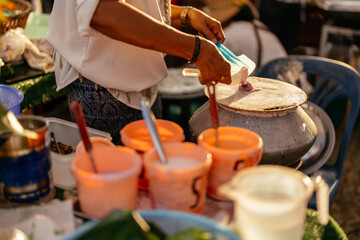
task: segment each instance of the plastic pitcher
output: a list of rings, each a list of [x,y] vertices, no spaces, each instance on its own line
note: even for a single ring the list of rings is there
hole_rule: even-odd
[[[149,150],[153,147],[153,143],[148,129],[144,120],[140,120],[129,123],[120,131],[121,140],[125,146],[129,147],[135,150],[142,156],[145,152]],[[158,131],[161,142],[184,142],[185,136],[183,130],[179,125],[171,121],[160,119],[156,119],[155,123]],[[145,176],[144,168],[143,168],[139,178],[139,189],[148,190],[148,181]]]
[[[217,193],[217,188],[221,185],[231,180],[231,179],[235,173],[249,167],[257,165],[262,157],[263,145],[262,138],[254,132],[243,128],[235,127],[218,127],[219,147],[216,146],[215,130],[211,128],[204,131],[197,138],[198,145],[208,150],[212,155],[212,165],[209,174],[207,192],[208,195],[219,200],[230,200],[227,198],[218,194]]]
[[[108,140],[99,141],[98,137],[93,140],[93,137],[89,137],[93,147],[92,152],[98,173],[93,172],[93,168],[88,154],[84,149],[82,141],[78,145],[75,157],[70,166],[70,170],[76,180],[81,211],[94,217],[101,218],[118,208],[135,210],[137,206],[137,195],[138,177],[140,173],[142,165],[141,158],[134,150],[127,147],[110,145]]]
[[[234,200],[235,208],[235,226],[244,240],[286,240],[290,239],[294,240],[298,240],[302,239],[304,232],[304,226],[306,214],[307,204],[314,191],[316,191],[319,222],[325,225],[328,223],[329,213],[328,185],[324,182],[320,176],[311,178],[299,171],[288,167],[273,165],[261,165],[246,169],[237,173],[230,182],[220,186],[219,193]]]
[[[160,209],[176,210],[197,213],[201,213],[204,207],[206,196],[206,189],[208,172],[212,161],[211,156],[209,152],[193,143],[186,142],[184,143],[165,143],[163,146],[168,163],[161,163],[155,147],[145,153],[143,159],[147,177],[149,181],[149,190],[153,208]]]

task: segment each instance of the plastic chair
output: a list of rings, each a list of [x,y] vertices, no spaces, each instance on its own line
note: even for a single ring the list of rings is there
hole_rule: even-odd
[[[344,107],[344,99],[346,99],[345,104],[346,108],[336,108],[343,111],[341,114],[329,115],[337,131],[341,138],[339,147],[336,158],[335,163],[327,162],[318,170],[310,174],[312,176],[321,175],[329,186],[329,208],[333,203],[339,188],[341,178],[346,155],[351,136],[357,117],[360,107],[360,78],[359,74],[354,68],[347,64],[342,62],[321,57],[292,55],[287,57],[279,58],[271,61],[266,64],[257,72],[256,76],[277,79],[279,75],[289,67],[289,64],[296,62],[301,63],[302,67],[302,71],[306,73],[308,78],[313,77],[311,81],[307,80],[315,87],[309,97],[309,101],[313,102],[329,113],[334,106],[338,107],[340,101]],[[307,206],[316,210],[316,201],[314,195]],[[336,121],[340,116],[343,125],[337,126]]]

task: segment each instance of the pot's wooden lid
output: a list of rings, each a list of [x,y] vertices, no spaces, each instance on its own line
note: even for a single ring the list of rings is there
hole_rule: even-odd
[[[273,112],[287,110],[294,108],[304,103],[307,99],[306,93],[301,89],[294,85],[281,81],[267,78],[249,77],[248,80],[254,87],[260,89],[247,92],[247,91],[238,91],[238,85],[234,85],[216,84],[216,99],[217,103],[235,110],[259,112]],[[205,89],[205,94],[209,96],[206,90]]]

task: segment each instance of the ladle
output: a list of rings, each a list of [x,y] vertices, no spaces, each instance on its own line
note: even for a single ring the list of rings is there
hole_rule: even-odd
[[[15,134],[33,139],[39,139],[39,135],[35,132],[30,130],[24,129],[23,127],[16,117],[12,111],[9,111],[0,101],[0,132],[8,133],[9,132]]]
[[[88,153],[90,157],[91,163],[93,167],[95,173],[98,173],[95,163],[92,153],[92,145],[89,138],[88,133],[86,129],[86,124],[81,105],[77,102],[73,102],[70,106],[71,111],[78,125],[79,129],[85,148]]]
[[[155,117],[149,106],[149,103],[143,98],[141,101],[141,103],[142,115],[145,121],[147,127],[150,133],[150,135],[157,151],[159,156],[162,163],[167,163],[167,159],[166,159],[163,147],[155,124]]]

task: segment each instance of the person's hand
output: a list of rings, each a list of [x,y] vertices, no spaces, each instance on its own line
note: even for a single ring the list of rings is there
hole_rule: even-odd
[[[211,82],[229,84],[231,83],[231,69],[230,64],[221,54],[215,45],[215,44],[201,37],[201,45],[199,55],[197,60],[195,63],[197,67],[200,71],[200,78],[199,76],[200,83],[204,85]]]
[[[218,41],[222,43],[223,43],[225,39],[225,35],[222,28],[221,23],[217,20],[211,17],[200,10],[196,9],[197,8],[193,8],[188,12],[187,17],[189,22],[191,26],[195,29],[204,37],[205,37],[214,43]]]

